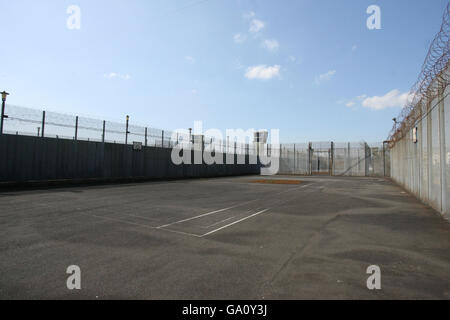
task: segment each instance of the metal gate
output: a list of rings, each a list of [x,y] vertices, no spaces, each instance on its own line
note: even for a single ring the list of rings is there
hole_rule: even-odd
[[[310,169],[310,175],[332,175],[333,161],[332,146],[328,145],[328,148],[321,143],[317,145],[311,143],[309,147],[309,151],[310,157],[309,161]]]
[[[390,176],[390,159],[389,150],[385,148],[385,143],[375,143],[369,144],[363,141],[359,142],[316,142],[284,145],[280,146],[280,163],[279,174],[316,175],[345,176]]]

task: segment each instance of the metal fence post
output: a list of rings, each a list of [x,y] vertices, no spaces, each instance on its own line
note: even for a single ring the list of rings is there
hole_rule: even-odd
[[[145,128],[145,147],[147,147],[148,139],[148,130],[146,126]]]
[[[312,175],[312,144],[313,143],[309,142],[308,149],[308,174],[311,175]]]
[[[42,119],[41,132],[41,137],[44,137],[45,125],[45,119],[46,113],[47,112],[43,111]]]
[[[164,130],[162,130],[162,148],[164,148]]]
[[[0,94],[2,94],[2,106],[0,120],[0,135],[4,134],[3,133],[4,119],[8,117],[5,114],[6,99],[9,94],[5,91],[4,91]]]
[[[296,145],[294,142],[294,175],[296,172]]]
[[[103,123],[102,138],[102,143],[106,142],[105,141],[105,134],[106,122],[104,119]]]
[[[438,125],[439,139],[440,155],[440,159],[441,167],[440,165],[441,175],[441,211],[445,213],[447,212],[448,205],[447,192],[447,177],[446,154],[447,156],[446,149],[445,133],[446,127],[445,129],[444,96],[444,88],[439,88],[438,98],[439,102],[438,111]]]
[[[351,147],[350,142],[348,142],[347,151],[347,168],[345,168],[345,171],[346,173],[350,173],[351,167]]]
[[[330,163],[330,175],[332,176],[334,175],[334,171],[335,155],[335,149],[334,142],[331,142],[331,153],[330,158],[331,156]]]
[[[383,142],[383,175],[385,178],[386,174],[386,159],[385,146],[385,142]]]
[[[129,117],[127,114],[126,119],[126,134],[125,143],[127,146],[128,142],[129,126]]]
[[[77,141],[78,133],[78,124],[79,118],[80,117],[76,116],[75,127],[75,141]]]

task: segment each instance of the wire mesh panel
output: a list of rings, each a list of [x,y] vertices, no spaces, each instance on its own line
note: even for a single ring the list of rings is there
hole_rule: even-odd
[[[103,121],[84,117],[78,117],[77,132],[77,139],[83,140],[96,141],[102,141],[103,137]],[[76,131],[72,127],[73,131],[72,136],[74,136]]]
[[[36,135],[41,134],[41,129],[43,113],[39,110],[6,104],[5,109],[5,114],[9,117],[4,119],[4,133],[27,135]]]
[[[281,146],[279,174],[294,174],[307,175],[314,174],[344,176],[383,176],[390,175],[390,152],[383,143],[376,143],[368,144],[364,142],[339,142],[335,143],[329,142],[313,142],[308,144],[304,143],[296,144],[285,144]]]
[[[120,143],[125,143],[126,135],[126,124],[124,123],[119,123],[108,121],[106,121],[105,126],[105,141],[107,142]]]
[[[440,156],[440,141],[439,118],[439,108],[435,107],[431,113],[431,126],[432,124],[431,133],[431,151],[431,179],[430,184],[431,188],[430,193],[430,200],[432,204],[436,207],[441,207],[441,179]],[[432,101],[433,107],[437,102],[437,98]]]
[[[448,206],[450,173],[449,165],[450,161],[449,136],[450,129],[449,122],[450,115],[448,110],[449,96],[449,91],[447,87],[445,90],[440,89],[440,95],[429,101],[423,101],[420,106],[421,117],[408,132],[404,133],[401,139],[397,140],[395,144],[391,146],[392,170],[392,175],[393,179],[415,194],[424,202],[445,214],[449,215],[450,211]],[[414,137],[414,132],[418,133]]]
[[[129,125],[128,132],[129,132],[128,137],[128,144],[132,144],[134,142],[138,142],[143,144],[141,145],[145,145],[145,127],[138,126],[134,125]]]
[[[445,141],[444,150],[444,161],[443,168],[445,172],[443,176],[445,184],[443,187],[444,192],[443,195],[444,196],[443,203],[443,210],[450,216],[450,108],[448,107],[450,103],[450,87],[447,87],[444,93],[443,103],[442,108],[442,114],[444,118],[443,124],[444,126],[444,137]]]
[[[449,164],[450,160],[449,145],[449,115],[448,106],[449,102],[450,64],[449,60],[450,10],[450,5],[448,3],[440,30],[432,42],[418,78],[411,90],[412,99],[409,99],[399,115],[389,137],[390,142],[392,165],[391,173],[394,180],[419,196],[422,201],[430,205],[450,218],[449,198]],[[414,133],[417,129],[417,141]]]
[[[312,174],[330,174],[332,161],[331,160],[331,142],[312,142],[311,145],[311,166],[310,164]]]
[[[384,143],[374,143],[372,144],[368,144],[369,149],[368,150],[367,157],[365,160],[367,163],[367,176],[386,176],[386,149]]]

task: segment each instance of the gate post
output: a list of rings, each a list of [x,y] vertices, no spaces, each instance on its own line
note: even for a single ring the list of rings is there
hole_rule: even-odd
[[[313,143],[309,142],[308,149],[308,174],[311,175],[312,175],[312,144]]]
[[[148,141],[148,129],[149,128],[145,127],[145,147],[147,147]],[[178,137],[178,134],[177,135]]]
[[[76,116],[75,127],[75,139],[73,140],[77,141],[78,137],[78,126],[79,118],[80,117]]]
[[[371,156],[371,150],[367,143],[365,142],[365,176],[370,176],[370,172]]]
[[[41,137],[44,137],[45,133],[45,123],[46,113],[47,112],[43,111],[42,116],[41,132]]]
[[[296,174],[296,146],[294,142],[294,174]]]
[[[330,159],[330,169],[329,167],[330,172],[330,176],[333,176],[334,174],[334,142],[331,142],[331,146]]]
[[[102,143],[105,143],[105,134],[106,122],[104,119],[103,123],[102,134]]]

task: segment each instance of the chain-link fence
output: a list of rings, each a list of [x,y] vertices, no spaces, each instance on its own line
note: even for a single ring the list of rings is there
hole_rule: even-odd
[[[144,146],[154,147],[171,148],[179,144],[183,144],[185,148],[215,152],[237,154],[256,154],[257,150],[252,140],[245,143],[227,140],[222,140],[204,136],[196,136],[192,133],[170,131],[135,125],[128,121],[122,123],[77,116],[29,108],[7,104],[5,110],[6,116],[4,120],[3,133],[10,134],[27,135],[56,138],[124,144],[140,143]]]
[[[407,102],[396,121],[390,136],[390,142],[392,158],[392,178],[423,201],[450,218],[450,124],[449,97],[450,91],[448,86],[450,82],[450,2],[444,14],[442,25],[440,30],[433,40],[419,76],[411,91],[413,98]]]
[[[317,175],[350,176],[390,176],[390,161],[389,150],[386,143],[377,143],[369,144],[365,142],[348,142],[344,143],[324,142],[313,142],[309,143],[289,144],[281,145],[280,160],[280,174]]]
[[[439,95],[430,101],[425,101],[421,104],[422,116],[408,132],[392,146],[391,152],[392,156],[392,175],[393,179],[413,193],[423,201],[450,218],[450,115],[450,90],[448,86],[445,89],[441,88]]]

